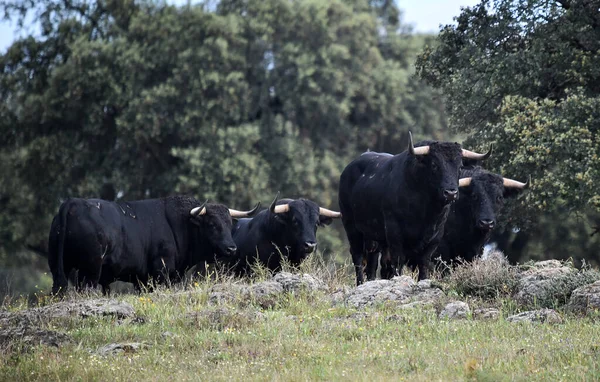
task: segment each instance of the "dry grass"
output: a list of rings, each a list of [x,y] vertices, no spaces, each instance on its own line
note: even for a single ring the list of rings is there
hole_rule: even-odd
[[[258,272],[252,279],[234,280],[217,272],[209,277],[170,288],[159,287],[151,294],[118,296],[134,306],[138,320],[119,320],[109,317],[73,318],[65,322],[47,321],[46,328],[67,332],[75,341],[59,348],[40,346],[24,351],[9,351],[0,358],[0,380],[80,381],[131,380],[165,381],[180,380],[404,380],[416,381],[447,380],[600,380],[600,329],[595,317],[582,318],[564,314],[564,324],[512,324],[502,318],[486,321],[470,319],[457,321],[439,320],[435,308],[402,309],[386,304],[358,310],[348,306],[330,304],[330,291],[354,286],[354,276],[349,263],[336,265],[314,258],[295,271],[317,276],[327,283],[328,291],[280,294],[268,309],[251,300],[232,300],[216,305],[209,302],[209,292],[217,285],[254,283],[269,278],[268,272]],[[513,268],[497,262],[494,266],[477,263],[469,268],[478,275],[469,275],[466,265],[450,275],[446,289],[453,288],[487,296],[504,296],[503,287],[513,276]],[[147,348],[106,356],[98,355],[97,348],[113,342],[138,342],[146,344]],[[98,297],[94,292],[86,295],[70,294],[71,299]],[[23,303],[10,309],[24,309]],[[483,285],[484,293],[476,291]]]

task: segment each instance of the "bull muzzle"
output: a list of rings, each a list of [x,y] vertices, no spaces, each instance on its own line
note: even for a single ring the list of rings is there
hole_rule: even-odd
[[[495,220],[489,219],[479,219],[477,223],[478,228],[479,228],[482,230],[488,231],[493,229],[495,226]]]
[[[444,189],[443,192],[443,196],[445,201],[448,202],[453,202],[457,200],[458,198],[458,190],[456,189]]]
[[[304,244],[303,249],[304,247],[304,253],[306,254],[310,254],[314,252],[316,248],[317,244],[316,242],[312,241],[306,241]]]

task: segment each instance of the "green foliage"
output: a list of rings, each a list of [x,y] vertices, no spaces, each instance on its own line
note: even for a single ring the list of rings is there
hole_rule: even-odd
[[[598,188],[593,185],[598,183],[599,128],[596,114],[600,84],[600,29],[596,3],[582,0],[553,2],[539,1],[502,0],[493,2],[483,1],[478,5],[464,10],[457,19],[458,26],[446,26],[439,35],[437,48],[427,50],[419,57],[417,65],[421,77],[442,90],[447,97],[452,127],[457,131],[471,134],[471,140],[480,145],[494,141],[497,149],[490,164],[493,169],[513,177],[524,179],[531,173],[534,183],[526,204],[530,212],[559,210],[566,205],[569,209],[582,211],[588,208],[600,210]]]
[[[49,225],[61,201],[68,197],[95,197],[114,194],[127,200],[186,193],[243,210],[260,201],[267,204],[279,190],[284,197],[307,197],[328,208],[337,209],[337,182],[341,171],[351,158],[368,149],[398,152],[404,149],[409,128],[419,137],[444,135],[445,121],[438,94],[413,75],[412,63],[428,37],[408,35],[399,21],[397,7],[392,1],[342,0],[331,1],[227,0],[177,7],[158,1],[44,1],[0,0],[0,9],[6,17],[21,23],[32,19],[41,26],[42,36],[31,35],[16,41],[0,59],[0,262],[12,264],[25,245],[45,250]],[[322,250],[341,245],[340,226],[321,230]]]
[[[442,91],[446,97],[451,129],[456,132],[469,135],[468,145],[481,146],[493,142],[496,148],[493,157],[485,166],[508,177],[525,180],[530,174],[533,180],[531,191],[510,205],[507,211],[509,228],[516,226],[523,228],[538,224],[530,243],[549,252],[567,252],[566,242],[550,235],[549,231],[573,231],[581,228],[572,215],[580,215],[591,222],[586,232],[592,231],[600,211],[600,162],[600,127],[597,112],[599,106],[600,76],[600,20],[597,1],[577,0],[556,1],[486,0],[471,8],[465,8],[457,19],[457,26],[444,26],[437,39],[437,46],[426,48],[417,61],[417,70],[421,78]],[[589,235],[581,235],[578,247],[596,247]]]

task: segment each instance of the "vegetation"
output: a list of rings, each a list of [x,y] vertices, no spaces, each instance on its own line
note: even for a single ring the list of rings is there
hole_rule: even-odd
[[[464,9],[454,25],[444,27],[437,38],[412,34],[400,20],[400,11],[393,1],[349,0],[322,1],[252,0],[199,1],[176,7],[160,1],[0,0],[2,16],[21,24],[36,23],[40,31],[17,40],[0,58],[0,275],[14,275],[17,269],[36,268],[40,277],[12,277],[11,288],[30,291],[36,285],[47,285],[45,253],[50,222],[62,200],[72,196],[130,200],[184,193],[241,208],[270,201],[278,190],[286,197],[307,197],[326,207],[336,208],[338,175],[351,158],[368,149],[395,153],[404,150],[408,129],[419,139],[466,138],[466,145],[477,150],[495,143],[495,152],[487,168],[521,181],[532,175],[532,190],[506,206],[502,226],[493,237],[514,263],[555,257],[600,265],[599,122],[598,117],[600,19],[597,0],[496,0],[483,0],[476,6]],[[320,248],[344,254],[341,224],[319,232]],[[0,293],[8,287],[1,282]]]
[[[385,304],[359,309],[342,304],[332,305],[331,292],[349,287],[354,282],[351,266],[330,268],[308,264],[303,270],[321,276],[327,285],[327,290],[279,294],[268,306],[248,299],[235,299],[219,303],[209,302],[209,291],[217,284],[233,291],[240,282],[223,278],[192,283],[184,289],[161,289],[151,294],[119,296],[135,307],[137,318],[124,320],[108,317],[73,318],[45,321],[47,328],[67,332],[74,341],[59,348],[38,346],[25,351],[15,342],[0,358],[0,380],[143,380],[194,380],[201,379],[222,380],[323,380],[342,379],[363,380],[398,379],[416,381],[437,379],[452,380],[594,380],[600,377],[597,342],[600,334],[596,316],[578,317],[564,312],[562,324],[511,323],[502,318],[518,310],[506,297],[466,298],[472,308],[493,306],[501,307],[501,317],[485,321],[470,317],[464,320],[440,320],[436,306],[421,306],[411,309]],[[136,342],[146,344],[140,349],[105,355],[98,354],[98,349],[107,344]],[[72,295],[74,300],[93,297],[88,295]],[[19,302],[13,302],[11,310],[20,310]],[[450,288],[448,296],[457,293]],[[442,285],[450,286],[443,278]]]
[[[447,25],[439,34],[436,46],[425,49],[418,59],[417,68],[421,78],[442,91],[447,98],[447,110],[452,131],[469,135],[468,142],[480,144],[494,142],[497,149],[487,166],[495,171],[517,179],[533,178],[531,192],[509,208],[508,228],[533,226],[528,245],[522,246],[522,252],[537,257],[579,256],[597,262],[600,244],[597,234],[600,206],[600,165],[600,120],[597,116],[600,86],[600,23],[599,2],[594,0],[527,1],[519,0],[484,1],[473,7],[464,9],[457,19],[457,25]],[[578,247],[574,255],[569,249],[571,245]]]
[[[6,265],[35,264],[36,255],[24,248],[46,251],[48,227],[62,200],[68,197],[97,197],[129,200],[185,193],[244,209],[260,201],[267,204],[279,190],[286,197],[306,197],[334,210],[337,206],[337,184],[342,168],[351,158],[368,149],[400,153],[404,149],[409,128],[419,138],[444,137],[445,121],[440,95],[414,76],[413,63],[428,37],[408,34],[400,23],[395,3],[361,0],[305,1],[267,0],[202,2],[178,7],[159,1],[0,1],[0,9],[7,18],[21,22],[38,22],[42,33],[17,40],[0,58],[0,262]],[[321,232],[322,248],[341,245],[341,228]]]

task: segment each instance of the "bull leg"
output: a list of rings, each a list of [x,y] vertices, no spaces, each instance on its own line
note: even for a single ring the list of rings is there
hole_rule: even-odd
[[[378,261],[380,252],[378,251],[374,251],[376,252],[371,252],[367,254],[367,263],[366,270],[367,280],[375,280],[378,266]]]
[[[437,237],[429,243],[427,245],[424,249],[421,256],[416,259],[416,264],[418,268],[419,272],[418,281],[429,278],[429,269],[431,265],[431,258],[433,254],[437,249],[439,244],[440,239],[443,235],[443,231],[440,233],[438,233]]]
[[[382,268],[381,273],[383,278],[391,279],[392,277],[400,275],[402,271],[402,269],[406,262],[406,257],[403,246],[398,234],[400,232],[400,228],[396,222],[395,219],[386,217],[385,225],[386,229],[386,239],[388,246],[388,251],[382,255]]]
[[[382,252],[380,261],[381,269],[381,279],[390,279],[397,275],[398,275],[398,271],[392,263],[392,259],[389,249]]]
[[[351,248],[351,253],[355,270],[357,281],[357,285],[361,285],[364,281],[364,271],[363,256],[364,258],[362,251],[356,251]]]
[[[350,250],[352,257],[353,262],[355,269],[357,281],[357,285],[361,285],[364,281],[364,270],[365,264],[363,264],[364,259],[363,248],[364,248],[362,236],[361,234],[356,234],[354,235],[348,235],[350,243]]]
[[[366,264],[362,263],[367,259],[364,256],[364,251],[365,247],[364,238],[361,232],[357,231],[352,220],[346,220],[343,216],[342,220],[348,239],[350,246],[350,251],[352,258],[356,274],[357,285],[361,285],[364,281],[364,269]]]

